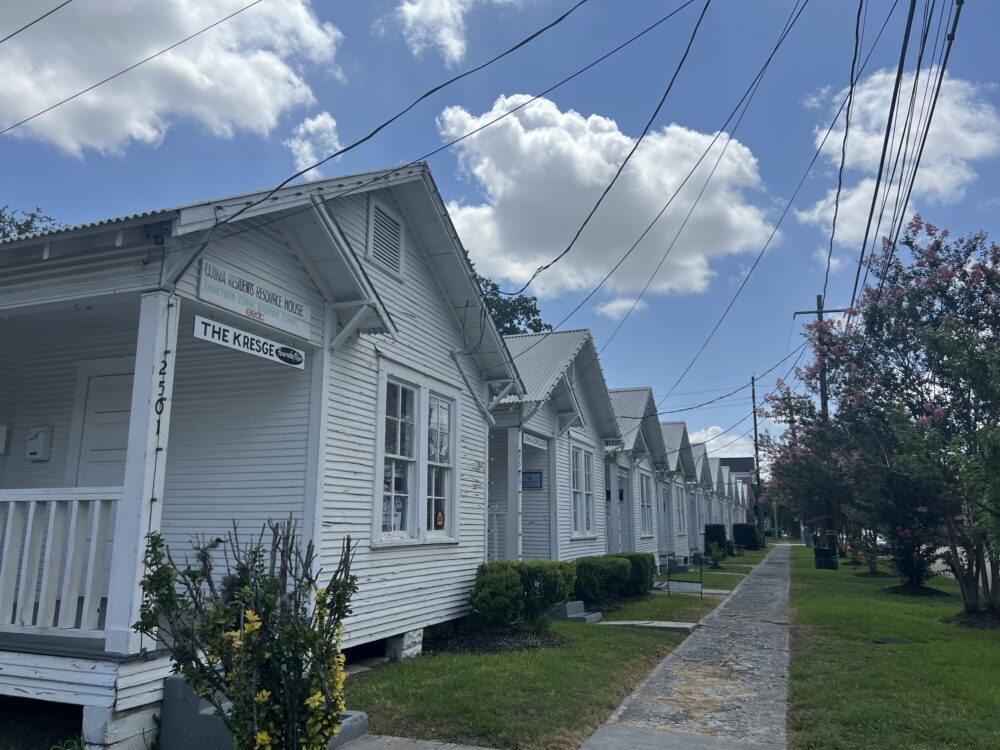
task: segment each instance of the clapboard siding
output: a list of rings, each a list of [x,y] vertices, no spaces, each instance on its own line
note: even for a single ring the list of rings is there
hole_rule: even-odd
[[[507,428],[500,427],[490,430],[489,435],[488,537],[488,560],[503,559],[506,555],[506,527],[508,473],[507,468]]]
[[[49,260],[42,260],[42,245],[38,244],[38,260],[19,262],[15,268],[0,268],[0,309],[13,309],[19,307],[77,300],[105,295],[151,290],[159,285],[161,248],[143,247],[111,247],[79,251],[71,255],[60,257],[55,254]]]
[[[674,554],[675,548],[674,538],[673,487],[669,477],[665,480],[657,480],[654,485],[656,494],[657,512],[657,534],[659,554],[662,561],[666,556]]]
[[[167,458],[161,529],[165,540],[179,555],[191,551],[190,540],[196,536],[224,536],[236,523],[249,534],[257,533],[268,520],[283,520],[291,516],[301,522],[304,503],[310,399],[310,367],[300,371],[191,337],[194,311],[182,304],[178,338],[169,444]]]
[[[117,673],[117,665],[111,661],[89,659],[81,657],[51,656],[0,650],[0,694],[70,704],[109,707],[114,704]]]
[[[642,455],[635,465],[635,469],[632,473],[633,501],[633,520],[635,532],[634,550],[640,552],[648,552],[658,556],[659,550],[656,533],[658,520],[655,496],[650,497],[652,505],[652,524],[649,535],[642,535],[641,516],[641,477],[645,475],[650,477],[650,489],[655,492],[655,473],[648,456]]]
[[[488,427],[451,355],[466,348],[460,326],[415,236],[407,230],[402,274],[396,274],[365,258],[365,269],[399,330],[395,337],[363,335],[344,344],[332,356],[326,455],[324,464],[323,565],[330,570],[344,536],[349,534],[358,545],[353,568],[359,580],[359,590],[353,601],[353,614],[345,625],[349,644],[358,644],[451,619],[468,611],[467,601],[478,565],[486,559]],[[374,497],[375,467],[379,355],[460,389],[456,536],[459,543],[372,547],[373,516],[382,499]],[[363,259],[366,247],[368,198],[354,195],[333,201],[330,206],[352,249]],[[485,385],[471,361],[465,369],[481,397],[485,398]],[[379,196],[395,212],[402,210],[385,190]],[[505,472],[496,466],[489,479],[496,480]]]
[[[323,299],[309,275],[296,258],[278,229],[274,225],[259,227],[253,231],[214,241],[206,252],[204,257],[246,272],[265,280],[284,294],[303,301],[309,305],[312,318],[308,343],[318,345],[323,341],[324,319]],[[177,294],[182,297],[197,299],[201,265],[201,260],[193,265],[177,284]],[[289,337],[287,333],[276,331],[269,337],[280,340]]]
[[[563,560],[571,560],[579,557],[605,554],[607,550],[606,527],[604,451],[592,420],[588,418],[584,427],[571,427],[558,441],[559,491],[558,495],[559,517],[559,557]],[[573,535],[572,485],[571,475],[571,448],[575,445],[591,452],[594,460],[594,533],[579,538]],[[578,395],[583,411],[587,411],[586,400]]]
[[[549,520],[550,512],[550,494],[551,478],[549,474],[549,461],[548,452],[537,448],[525,447],[522,452],[522,471],[542,471],[542,488],[534,490],[522,489],[522,556],[527,559],[550,559],[551,535]]]
[[[77,313],[66,311],[67,325],[61,328],[57,322],[22,326],[14,344],[19,360],[9,417],[11,443],[5,455],[0,455],[0,486],[10,488],[66,487],[66,467],[70,428],[73,414],[77,373],[76,362],[95,358],[134,357],[137,331],[137,317],[124,315],[117,319],[104,319],[93,325],[81,324],[73,318]],[[42,462],[28,460],[25,455],[25,442],[29,429],[42,426],[52,427],[51,460]]]

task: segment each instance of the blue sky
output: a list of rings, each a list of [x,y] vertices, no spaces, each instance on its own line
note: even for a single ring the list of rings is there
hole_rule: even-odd
[[[571,6],[566,0],[381,0],[369,3],[263,0],[257,6],[160,59],[0,138],[0,203],[19,208],[39,206],[62,222],[72,223],[270,186],[294,171],[297,161],[358,137],[425,88],[504,49]],[[771,67],[706,194],[646,297],[601,357],[611,386],[650,385],[662,397],[686,366],[735,290],[798,182],[849,74],[856,4],[843,0],[811,0]],[[507,289],[563,247],[649,116],[683,49],[703,3],[699,0],[634,45],[466,145],[432,158],[431,167],[471,255]],[[548,320],[561,320],[639,234],[722,123],[772,46],[793,5],[792,0],[714,0],[682,72],[648,140],[577,248],[533,286]],[[78,0],[0,47],[0,129],[247,4],[248,0],[173,0],[127,3]],[[364,146],[323,169],[327,176],[408,162],[518,101],[517,96],[537,93],[681,4],[679,0],[590,0],[561,25],[518,53],[434,96]],[[913,206],[934,223],[959,233],[977,230],[1000,234],[1000,97],[991,31],[1000,27],[1000,5],[967,1]],[[772,365],[788,351],[792,310],[812,308],[824,274],[816,253],[828,243],[826,194],[836,183],[834,151],[818,164],[731,314],[699,360],[662,408],[678,408],[713,397]],[[874,53],[860,90],[828,307],[847,303],[874,169],[904,18],[899,7]],[[617,324],[614,314],[634,300],[708,173],[699,171],[631,262],[565,325],[592,328],[600,347]],[[683,414],[693,434],[728,426],[749,412],[749,392],[714,407]],[[0,0],[0,36],[41,12],[36,5]],[[866,48],[891,4],[882,0],[868,3]]]

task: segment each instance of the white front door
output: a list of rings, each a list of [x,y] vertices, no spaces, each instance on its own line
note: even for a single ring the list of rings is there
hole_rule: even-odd
[[[129,374],[92,375],[88,379],[82,426],[76,485],[80,487],[118,487],[123,486],[128,437],[133,375]]]

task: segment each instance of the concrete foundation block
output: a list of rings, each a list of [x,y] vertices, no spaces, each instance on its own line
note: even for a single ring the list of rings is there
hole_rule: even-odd
[[[398,661],[419,656],[422,652],[423,629],[415,629],[386,639],[386,658],[392,661]]]
[[[120,712],[108,707],[84,706],[82,730],[86,750],[144,750],[155,746],[159,732],[158,722],[160,705],[156,704]]]

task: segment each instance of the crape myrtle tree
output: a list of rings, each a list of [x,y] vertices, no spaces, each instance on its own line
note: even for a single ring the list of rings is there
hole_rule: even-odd
[[[998,594],[988,586],[998,573],[995,529],[998,509],[996,485],[998,473],[996,425],[1000,424],[1000,400],[997,396],[996,362],[987,357],[1000,346],[1000,248],[982,233],[955,239],[917,217],[910,221],[895,253],[888,243],[868,260],[871,283],[864,289],[847,326],[831,321],[815,324],[807,333],[818,362],[826,360],[831,400],[835,403],[842,450],[868,469],[868,478],[880,497],[873,505],[887,526],[892,547],[900,555],[911,555],[915,569],[905,572],[909,582],[919,581],[929,552],[942,547],[960,585],[966,610],[974,611],[983,603],[995,609]],[[815,393],[819,367],[815,363],[802,374]]]

